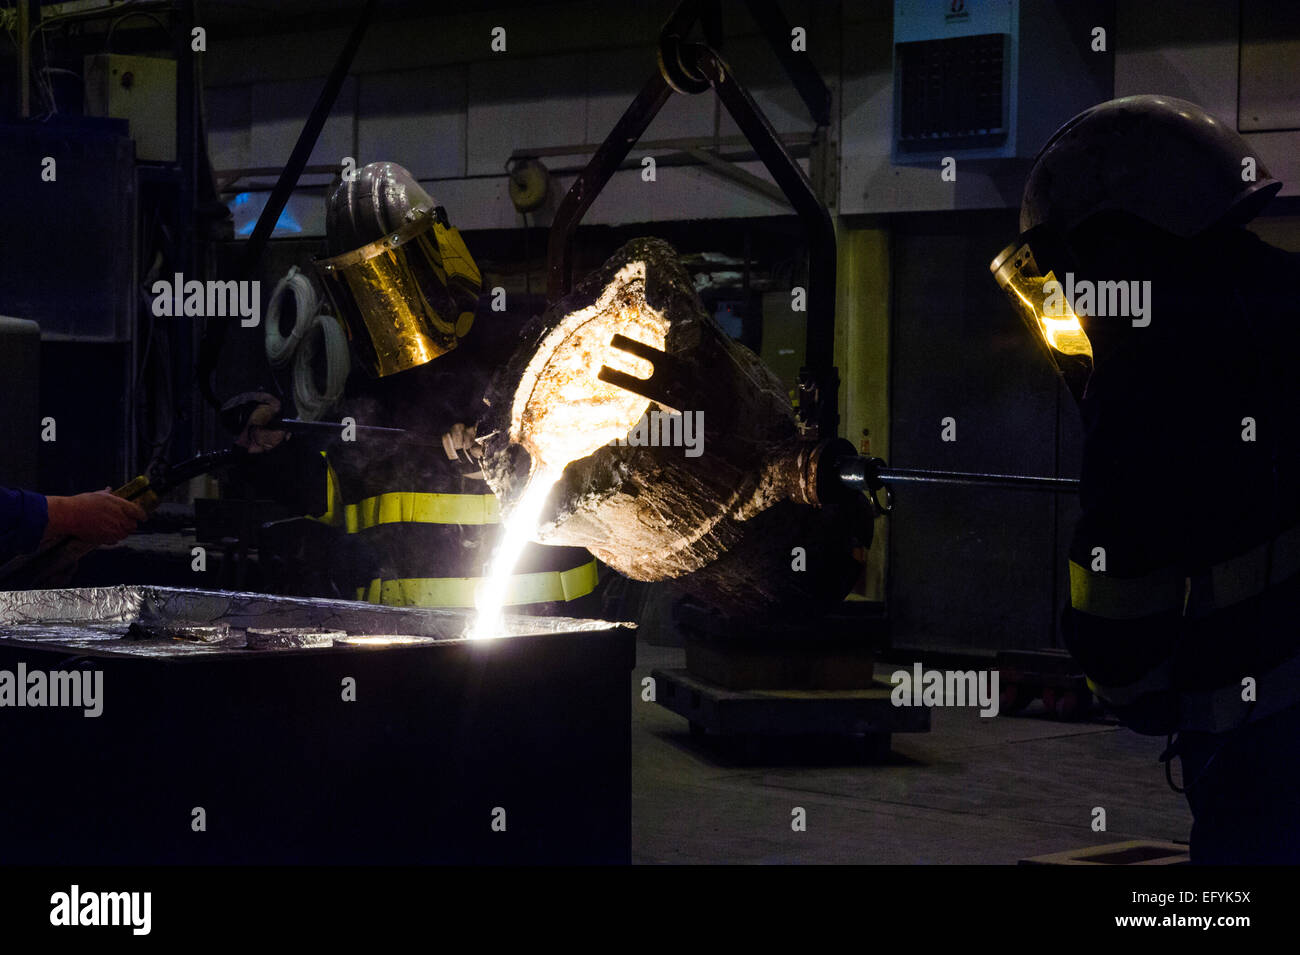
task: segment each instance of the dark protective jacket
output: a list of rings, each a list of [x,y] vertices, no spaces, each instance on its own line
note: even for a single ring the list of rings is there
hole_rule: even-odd
[[[1082,517],[1075,530],[1070,553],[1071,604],[1064,617],[1065,640],[1095,689],[1135,730],[1163,734],[1177,729],[1221,733],[1286,709],[1300,702],[1300,377],[1295,370],[1300,348],[1300,256],[1274,248],[1242,229],[1148,248],[1142,257],[1120,235],[1098,244],[1087,279],[1150,279],[1150,325],[1136,328],[1127,318],[1084,319],[1097,362],[1081,405],[1086,435],[1081,478]]]
[[[0,487],[0,565],[16,556],[34,551],[38,547],[48,522],[48,508],[46,498],[38,493],[24,490]]]
[[[438,439],[456,423],[473,424],[482,409],[482,396],[500,351],[514,342],[504,339],[486,315],[457,349],[426,365],[384,378],[355,380],[341,413],[362,424],[404,429],[423,436],[423,443],[391,443],[361,436],[354,442],[335,442],[326,454],[326,508],[320,519],[347,533],[357,598],[388,605],[470,607],[500,532],[498,503],[475,462],[449,458]],[[518,565],[507,597],[508,605],[534,612],[582,615],[595,609],[575,602],[593,592],[597,582],[597,562],[585,549],[528,545]]]

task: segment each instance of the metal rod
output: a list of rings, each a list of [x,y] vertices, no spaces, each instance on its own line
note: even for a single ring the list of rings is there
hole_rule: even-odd
[[[271,433],[279,431],[319,438],[338,439],[350,428],[360,437],[383,440],[395,444],[409,444],[436,447],[442,447],[441,437],[435,437],[397,428],[357,424],[345,425],[341,422],[321,421],[309,421],[298,419],[282,419],[262,426],[255,426],[254,430]]]
[[[803,101],[814,123],[821,128],[830,125],[832,96],[831,92],[806,54],[796,54],[791,48],[791,26],[779,8],[775,0],[746,0],[746,5],[752,17],[768,41],[771,48]]]
[[[690,148],[685,151],[701,163],[706,169],[721,177],[742,185],[746,188],[783,205],[788,204],[787,198],[776,186],[764,179],[730,162],[700,148]]]
[[[627,109],[565,195],[556,211],[548,238],[548,300],[553,303],[572,290],[573,276],[572,236],[580,220],[672,94],[672,90],[660,72],[656,70]]]
[[[993,473],[945,471],[886,467],[878,470],[875,475],[885,484],[934,484],[968,486],[996,487],[1009,489],[1069,493],[1078,492],[1079,480],[1071,478],[1014,475]]]
[[[379,0],[368,0],[334,64],[317,100],[303,127],[287,162],[245,246],[240,278],[247,278],[254,273],[266,245],[307,163],[349,71]],[[208,321],[199,358],[199,388],[212,407],[220,406],[211,379],[223,343],[228,322]]]
[[[17,19],[16,28],[18,32],[18,62],[19,114],[23,119],[31,116],[31,90],[30,83],[31,61],[31,41],[33,33],[39,28],[41,21],[41,8],[38,0],[19,0],[16,11]]]
[[[712,148],[748,146],[748,141],[742,136],[733,135],[716,137],[712,136],[682,137],[638,141],[638,145],[644,150],[688,150],[692,148]],[[559,156],[575,156],[593,153],[599,149],[599,144],[572,144],[556,146],[523,147],[512,150],[511,159],[540,158]],[[807,133],[781,134],[780,139],[787,147],[808,148],[816,138]],[[221,170],[218,175],[225,175],[235,171],[249,173],[251,170]],[[268,175],[278,173],[278,168],[262,172]]]
[[[807,296],[807,337],[805,361],[817,381],[820,402],[819,433],[823,439],[834,438],[838,429],[838,377],[834,370],[834,325],[836,270],[836,241],[833,223],[828,211],[818,198],[802,168],[784,147],[779,136],[748,92],[736,79],[725,62],[708,47],[694,46],[689,48],[695,65],[706,78],[804,224],[809,240],[809,274]]]
[[[340,53],[297,140],[279,180],[257,222],[245,248],[244,267],[245,275],[252,274],[281,214],[307,163],[349,70],[379,0],[368,0],[343,49]]]
[[[175,142],[177,169],[175,210],[172,215],[175,232],[175,269],[188,278],[203,279],[201,272],[204,263],[195,226],[197,204],[199,164],[199,134],[197,53],[191,49],[192,31],[196,24],[196,0],[182,0],[176,4],[171,40],[176,65]],[[195,394],[195,338],[202,339],[198,328],[190,322],[176,323],[174,347],[184,359],[180,362],[174,386],[176,394],[185,396],[188,413],[177,414],[170,441],[160,452],[192,454],[204,444],[204,434],[211,420],[206,418],[202,399]],[[140,310],[132,305],[137,318]],[[133,458],[128,468],[136,463]]]

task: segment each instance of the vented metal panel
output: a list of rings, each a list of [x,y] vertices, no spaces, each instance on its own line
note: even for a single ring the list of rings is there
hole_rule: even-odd
[[[999,145],[1005,141],[1008,133],[1007,76],[1008,35],[996,33],[897,44],[896,71],[899,90],[898,131],[901,150],[932,149],[944,144],[959,147]]]

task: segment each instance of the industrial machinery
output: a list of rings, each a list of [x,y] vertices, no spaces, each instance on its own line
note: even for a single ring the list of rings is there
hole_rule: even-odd
[[[381,607],[352,602],[161,586],[24,590],[0,592],[0,701],[9,724],[0,739],[0,762],[22,768],[23,782],[0,797],[0,862],[12,864],[354,864],[628,862],[630,849],[630,716],[626,682],[634,661],[632,628],[602,621],[506,616],[496,640],[466,640],[468,612]],[[431,210],[383,252],[385,262],[399,256],[413,270],[441,268],[454,272],[452,295],[407,320],[428,325],[427,347],[445,350],[467,329],[477,294],[478,273],[445,221]],[[367,0],[245,249],[238,278],[254,275],[268,238],[303,170],[378,2]],[[256,428],[307,438],[338,435],[340,424],[266,418],[260,396],[219,400],[214,375],[230,322],[208,319],[199,353],[198,387],[229,429],[260,443]],[[76,541],[62,541],[6,570],[8,587],[56,587],[86,548]],[[342,319],[350,318],[372,270],[399,283],[365,247],[354,258],[337,249],[329,279]],[[116,493],[150,506],[170,486],[250,451],[247,444],[129,483]],[[419,436],[356,424],[367,440],[419,441]],[[75,687],[83,705],[66,705]]]
[[[850,733],[874,739],[873,752],[887,747],[890,732],[928,730],[928,712],[903,717],[871,674],[876,652],[885,638],[883,622],[851,614],[841,602],[856,573],[848,558],[853,541],[869,546],[875,519],[891,509],[890,482],[960,483],[1059,491],[1076,485],[1063,479],[891,469],[836,436],[838,375],[832,360],[836,253],[832,222],[802,169],[718,51],[722,38],[716,3],[681,3],[661,32],[657,68],[561,202],[549,236],[549,309],[525,331],[515,358],[496,375],[478,431],[485,436],[485,473],[508,513],[540,462],[565,468],[541,515],[540,542],[586,546],[617,571],[639,580],[675,579],[692,598],[677,617],[687,642],[686,671],[656,671],[660,702],[690,719],[693,729],[742,734]],[[702,308],[670,247],[654,240],[633,241],[575,287],[571,243],[578,222],[673,92],[690,96],[712,88],[801,219],[809,248],[806,368],[801,369],[797,415],[770,371],[722,332]],[[602,446],[598,436],[628,434],[642,415],[699,416],[703,456],[629,439]],[[804,58],[791,59],[780,38],[789,34],[773,4],[749,4],[815,118],[824,113],[830,94]],[[686,39],[698,21],[706,42]],[[565,448],[577,435],[592,444]]]
[[[633,664],[633,630],[621,625],[563,618],[508,618],[509,634],[491,642],[461,640],[467,613],[161,587],[115,587],[0,593],[0,693],[7,729],[0,737],[0,760],[20,769],[0,794],[0,864],[228,864],[627,863],[630,849],[628,672]]]

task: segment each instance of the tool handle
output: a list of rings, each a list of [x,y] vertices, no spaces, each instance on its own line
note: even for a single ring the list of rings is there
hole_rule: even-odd
[[[79,560],[99,546],[70,536],[66,536],[49,541],[32,554],[16,558],[0,568],[0,587],[7,589],[36,589],[38,585],[51,583],[60,584],[70,576]],[[137,503],[148,515],[158,506],[159,499],[147,478],[141,475],[112,492],[115,496]]]

